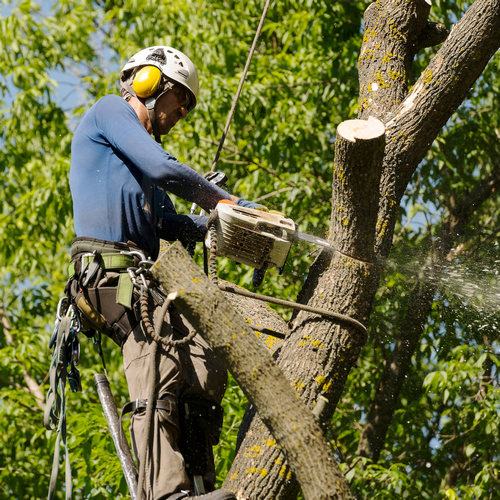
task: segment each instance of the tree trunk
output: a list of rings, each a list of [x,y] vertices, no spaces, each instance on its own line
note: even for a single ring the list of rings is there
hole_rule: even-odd
[[[256,338],[253,331],[216,286],[200,270],[180,243],[176,243],[162,253],[152,269],[153,275],[169,293],[175,293],[175,305],[204,338],[220,358],[224,360],[233,375],[259,412],[262,419],[275,438],[261,445],[270,449],[280,446],[299,481],[306,497],[313,499],[352,498],[350,492],[323,436],[318,423],[312,414],[291,389],[290,385],[269,354]],[[265,477],[268,473],[266,468],[258,468],[258,474]]]
[[[373,262],[380,168],[384,146],[384,127],[377,119],[347,121],[338,126],[334,167],[334,186],[330,242],[339,250],[333,254],[323,251],[309,272],[310,289],[315,295],[302,297],[311,305],[348,315],[366,323],[378,280],[377,266]],[[325,415],[331,414],[339,398],[348,373],[365,341],[364,333],[352,326],[333,322],[301,311],[293,320],[290,334],[278,359],[278,364],[297,392],[310,408],[314,408],[320,396],[326,398]],[[259,419],[255,418],[247,433],[226,480],[226,485],[233,490],[237,486],[243,498],[291,498],[297,488],[282,454],[276,449],[263,448],[262,444],[269,436]],[[263,468],[273,472],[257,481],[254,470]]]
[[[301,301],[353,316],[366,323],[379,277],[379,270],[366,257],[374,254],[368,247],[372,241],[377,255],[384,257],[389,254],[398,207],[408,181],[441,128],[460,103],[500,44],[500,0],[477,0],[453,30],[434,59],[405,98],[409,64],[418,48],[426,45],[425,39],[429,33],[427,1],[401,2],[379,0],[371,9],[377,8],[384,19],[384,28],[365,35],[362,53],[368,43],[387,48],[387,54],[377,53],[382,83],[376,69],[372,74],[360,61],[360,80],[372,78],[379,86],[362,89],[361,118],[373,116],[387,122],[385,155],[380,183],[375,186],[370,183],[355,183],[357,192],[351,192],[349,181],[356,170],[351,163],[334,163],[334,191],[330,240],[342,252],[329,256],[324,251],[312,266],[301,296]],[[306,403],[312,408],[320,394],[326,394],[328,402],[321,419],[329,419],[341,394],[347,374],[357,358],[363,341],[355,330],[300,313],[293,321],[291,334],[283,346],[278,362]],[[267,435],[259,421],[253,421],[227,479],[227,484],[240,486],[245,495],[251,498],[291,498],[297,487],[283,464],[283,458],[275,453],[252,454],[253,446],[260,446]],[[351,195],[357,200],[364,194],[366,205],[378,204],[375,242],[370,220],[350,219],[357,211],[348,209]],[[247,473],[249,462],[255,467],[276,465],[269,476],[254,483],[256,477]],[[388,39],[393,42],[394,52],[384,41]],[[367,164],[379,153],[367,156]],[[360,240],[365,240],[366,246],[356,247]],[[389,60],[393,66],[383,66]],[[347,238],[340,241],[339,234]],[[389,87],[390,91],[378,92]]]

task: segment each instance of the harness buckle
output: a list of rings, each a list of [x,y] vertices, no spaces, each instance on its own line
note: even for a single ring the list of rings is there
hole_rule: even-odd
[[[83,254],[80,259],[81,259],[81,267],[82,273],[85,268],[86,265],[85,260],[86,258],[91,257],[95,257],[96,253],[95,251],[93,252],[88,252]]]
[[[148,289],[147,281],[146,280],[144,274],[144,269],[140,268],[135,269],[137,268],[128,267],[127,271],[134,286],[136,286],[140,288]],[[142,282],[140,285],[138,282],[138,277],[140,277]]]

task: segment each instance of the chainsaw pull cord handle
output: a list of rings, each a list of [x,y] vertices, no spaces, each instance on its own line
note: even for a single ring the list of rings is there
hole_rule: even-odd
[[[227,134],[236,108],[237,102],[240,96],[242,88],[248,72],[251,60],[253,56],[263,25],[270,4],[270,0],[266,0],[266,1],[253,42],[249,52],[245,66],[239,84],[237,91],[233,100],[231,108],[228,115],[224,129],[210,172],[214,172]]]

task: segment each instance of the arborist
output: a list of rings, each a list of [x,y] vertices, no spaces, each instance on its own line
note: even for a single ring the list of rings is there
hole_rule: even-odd
[[[160,240],[180,240],[185,244],[203,240],[206,232],[207,216],[177,214],[168,192],[210,211],[221,200],[229,200],[242,206],[255,207],[254,203],[231,195],[167,153],[159,143],[161,136],[166,134],[196,106],[199,87],[197,71],[193,63],[184,53],[168,46],[154,46],[142,50],[130,58],[121,71],[121,97],[109,94],[97,101],[80,122],[73,139],[70,178],[76,236],[72,244],[71,257],[74,274],[69,284],[69,292],[87,326],[107,335],[122,349],[124,369],[131,401],[125,408],[131,411],[131,437],[136,458],[140,459],[141,451],[148,443],[145,416],[149,383],[155,375],[157,399],[153,403],[152,441],[146,471],[145,490],[147,499],[201,498],[222,500],[235,498],[230,492],[214,489],[215,475],[212,447],[218,440],[222,423],[221,403],[227,380],[226,369],[203,340],[173,306],[162,308],[166,298],[161,288],[154,288],[147,298],[155,329],[163,338],[172,339],[172,347],[160,346],[158,364],[151,363],[151,348],[155,341],[148,332],[141,310],[137,282],[145,287],[151,284],[145,275],[138,276],[130,272],[157,258]],[[202,471],[204,490],[211,493],[193,496],[192,470]]]

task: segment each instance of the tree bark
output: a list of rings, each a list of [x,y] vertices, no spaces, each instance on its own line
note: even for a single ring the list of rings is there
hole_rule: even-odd
[[[247,324],[252,328],[257,336],[270,353],[274,354],[280,346],[288,334],[288,325],[281,317],[264,302],[251,298],[233,294],[234,293],[223,292],[224,296],[228,299],[244,319]],[[232,283],[231,287],[236,287]]]
[[[384,128],[380,121],[372,119],[344,121],[337,130],[331,227],[329,240],[338,251],[333,253],[323,251],[309,271],[308,287],[304,289],[301,301],[347,315],[366,323],[378,280],[377,267],[374,263],[374,244],[378,202],[378,187],[384,144]],[[292,321],[290,333],[283,347],[277,362],[297,392],[309,408],[313,409],[321,396],[327,399],[321,418],[325,420],[330,417],[339,398],[348,373],[365,341],[365,336],[354,327],[301,312]],[[254,418],[225,482],[231,489],[237,485],[245,498],[292,498],[298,489],[283,455],[276,449],[260,449],[262,442],[270,437],[258,418]],[[256,480],[255,475],[247,473],[252,467],[270,469],[270,475]],[[259,447],[259,453],[251,452]]]
[[[388,99],[387,92],[371,91],[369,100],[361,105],[360,117],[375,116],[385,122],[387,129],[386,149],[380,188],[380,201],[376,248],[377,255],[387,257],[391,248],[394,228],[400,202],[411,176],[443,126],[464,99],[466,95],[500,45],[500,0],[476,0],[453,29],[439,50],[403,101],[399,101],[403,86],[399,79],[392,84],[387,68],[383,70],[385,84],[395,87]],[[398,60],[402,60],[394,71],[404,70],[404,63],[416,50],[411,42],[399,46]],[[401,2],[391,10],[389,5],[395,3],[381,0],[380,4],[386,8],[385,19],[402,8],[413,13],[410,5],[417,2]],[[378,31],[370,43],[385,45],[386,33]],[[368,71],[360,64],[360,82],[369,77]],[[427,25],[422,21],[417,24],[423,28]],[[391,112],[385,111],[388,106]]]
[[[407,85],[412,62],[416,52],[417,41],[422,37],[427,27],[427,21],[430,10],[430,2],[425,0],[416,0],[409,2],[396,2],[388,0],[383,0],[372,3],[366,10],[364,17],[365,32],[363,42],[358,60],[360,89],[359,94],[359,118],[374,116],[386,123],[392,115],[395,110],[404,100],[408,91]]]
[[[153,276],[162,284],[169,293],[176,293],[175,305],[204,338],[220,358],[224,360],[233,375],[259,412],[262,419],[271,431],[275,439],[261,445],[270,449],[280,446],[299,481],[306,497],[312,499],[352,498],[347,485],[332,455],[328,444],[322,436],[321,428],[311,413],[292,390],[289,384],[266,350],[257,340],[253,331],[216,286],[200,270],[180,243],[176,243],[162,253],[152,269]],[[264,468],[258,468],[258,474],[265,477],[269,472]],[[235,488],[239,498],[245,497]]]

